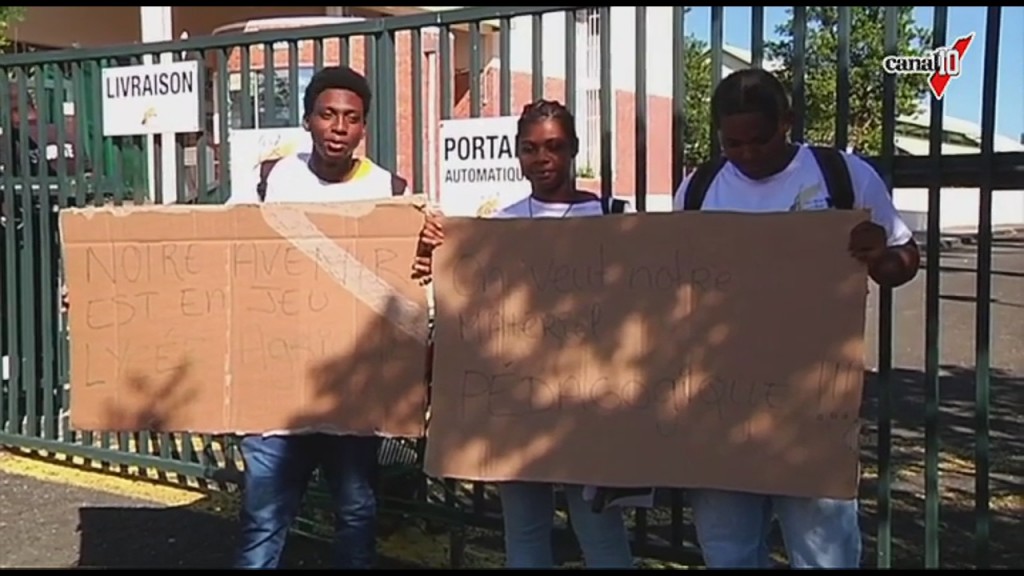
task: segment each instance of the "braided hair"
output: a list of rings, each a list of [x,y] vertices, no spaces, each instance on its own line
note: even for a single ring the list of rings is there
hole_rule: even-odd
[[[526,131],[529,127],[546,120],[552,120],[558,123],[570,142],[572,155],[575,156],[579,147],[579,142],[575,128],[575,120],[573,114],[561,103],[555,100],[540,99],[524,106],[517,124],[517,131],[516,138],[517,142],[521,141]]]

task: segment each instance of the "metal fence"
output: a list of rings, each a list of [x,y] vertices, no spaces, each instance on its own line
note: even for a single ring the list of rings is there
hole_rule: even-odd
[[[0,345],[6,364],[0,395],[0,444],[88,459],[106,466],[228,482],[236,480],[238,458],[231,438],[177,434],[134,434],[73,430],[68,427],[68,350],[59,294],[61,264],[56,214],[62,207],[132,202],[221,202],[230,194],[231,129],[299,125],[302,88],[314,70],[330,64],[349,64],[368,75],[374,94],[365,154],[407,178],[415,192],[433,191],[437,183],[436,122],[446,118],[516,113],[525,102],[541,96],[563,100],[577,116],[582,143],[580,175],[606,194],[632,195],[639,210],[646,208],[651,193],[671,192],[687,169],[717,150],[710,126],[700,124],[692,113],[707,105],[708,89],[721,79],[726,57],[723,7],[710,7],[709,86],[704,86],[687,72],[686,8],[538,7],[484,7],[309,28],[196,38],[176,42],[0,56],[0,94],[12,95],[0,111],[0,186],[3,220],[0,270],[3,318]],[[925,519],[923,547],[910,563],[940,565],[939,468],[939,251],[939,206],[942,187],[979,188],[975,386],[975,554],[957,562],[982,568],[990,565],[989,452],[990,312],[993,190],[1024,189],[1024,154],[994,152],[996,77],[1002,8],[989,6],[985,26],[982,98],[980,154],[942,156],[943,102],[932,99],[928,156],[896,155],[898,78],[887,75],[878,87],[877,118],[881,126],[881,150],[869,159],[891,186],[928,189],[925,351]],[[147,59],[197,60],[207,95],[202,104],[205,130],[170,140],[102,136],[99,79],[102,68],[143,62]],[[823,63],[804,58],[809,29],[825,25],[834,34],[834,125],[831,141],[814,142],[844,147],[853,139],[849,93],[857,71],[851,29],[856,7],[793,9],[789,73],[798,120],[792,137],[803,140],[816,111],[807,105],[810,81]],[[875,519],[874,565],[893,565],[893,355],[893,295],[884,289],[879,296],[877,368],[877,448],[864,457],[877,467],[877,491],[863,494]],[[639,554],[684,562],[695,559],[682,491],[665,491],[664,507],[633,517],[634,543]],[[431,509],[455,524],[452,563],[460,564],[461,525],[497,526],[493,497],[482,485],[467,487],[448,482],[445,489],[423,491],[420,502],[391,502],[405,511]],[[901,46],[899,8],[878,9],[884,53],[898,54]],[[765,62],[764,7],[751,8],[751,65]],[[934,7],[932,46],[947,46],[947,7]],[[178,174],[176,189],[147,189],[148,175],[170,170]],[[175,166],[162,166],[161,147],[173,147]],[[824,18],[808,23],[809,10]],[[703,139],[706,148],[686,146]]]

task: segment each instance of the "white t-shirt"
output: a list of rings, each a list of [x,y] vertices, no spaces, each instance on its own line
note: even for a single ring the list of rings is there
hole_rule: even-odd
[[[601,199],[596,199],[569,203],[563,202],[544,202],[530,196],[509,205],[495,213],[491,218],[566,218],[600,216],[604,215]],[[649,493],[629,498],[623,498],[607,503],[607,507],[653,507],[653,488]],[[597,487],[587,485],[583,491],[585,501],[591,501],[596,495]],[[631,213],[635,212],[630,202],[624,201],[623,213]],[[611,200],[609,200],[609,213],[611,213]]]
[[[828,193],[823,174],[810,149],[802,144],[790,164],[781,172],[763,180],[753,180],[744,175],[732,163],[726,162],[709,187],[701,210],[744,212],[782,212],[798,210],[819,210],[828,208]],[[870,210],[871,220],[886,229],[889,246],[905,244],[912,238],[912,233],[900,217],[888,193],[887,187],[875,170],[860,157],[841,152],[849,169],[854,196],[854,208]],[[685,192],[692,177],[688,177],[681,184],[673,200],[673,208],[677,211],[683,210]]]
[[[320,179],[309,167],[310,153],[301,153],[281,158],[273,167],[267,178],[265,203],[278,202],[306,203],[356,201],[386,198],[392,195],[392,173],[377,165],[367,158],[360,158],[356,171],[346,182],[330,182]],[[254,189],[251,193],[233,194],[226,203],[253,203],[259,201]]]
[[[356,171],[346,182],[330,182],[322,180],[309,168],[309,153],[302,153],[285,157],[275,164],[267,178],[267,185],[264,203],[296,202],[301,203],[336,202],[381,199],[392,196],[392,173],[366,158],[360,158]],[[327,429],[306,429],[267,431],[263,436],[315,433],[337,434],[338,432]],[[254,191],[252,197],[242,193],[234,203],[249,203],[259,200]]]
[[[602,203],[600,199],[587,200],[569,203],[563,202],[547,202],[538,200],[529,196],[503,208],[491,216],[491,218],[567,218],[603,215]],[[632,205],[626,200],[623,213],[634,213]],[[609,200],[609,213],[611,209],[611,200]]]

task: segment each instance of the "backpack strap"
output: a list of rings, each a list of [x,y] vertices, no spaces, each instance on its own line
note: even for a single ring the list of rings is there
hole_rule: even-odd
[[[407,187],[407,181],[398,175],[392,174],[391,180],[392,190],[392,196],[401,196],[405,194]]]
[[[626,205],[626,201],[611,197],[602,197],[601,202],[602,213],[605,215],[610,214],[621,214],[625,212]]]
[[[685,194],[683,210],[689,211],[700,210],[704,202],[707,193],[716,176],[725,165],[726,161],[725,156],[719,156],[700,165],[692,175],[687,188],[682,192]]]
[[[831,147],[816,147],[810,147],[820,169],[823,174],[830,200],[831,208],[846,210],[854,209],[855,199],[849,168],[840,151]]]
[[[272,170],[281,159],[282,158],[274,158],[261,162],[259,166],[259,180],[256,188],[260,203],[264,202],[266,194],[268,182],[267,181]]]

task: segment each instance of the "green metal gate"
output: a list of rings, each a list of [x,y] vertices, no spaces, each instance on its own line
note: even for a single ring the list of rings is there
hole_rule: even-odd
[[[0,391],[0,444],[117,466],[209,480],[233,481],[238,459],[230,439],[186,434],[117,434],[68,428],[67,347],[59,295],[60,260],[55,213],[62,207],[113,202],[159,202],[168,194],[183,202],[220,202],[229,195],[231,150],[227,136],[232,128],[298,126],[302,88],[312,71],[328,64],[348,63],[365,72],[375,92],[366,152],[382,165],[403,174],[417,193],[431,188],[431,152],[422,137],[439,118],[514,114],[525,101],[543,96],[564,101],[587,126],[587,153],[580,177],[599,177],[603,194],[629,189],[643,211],[656,193],[672,191],[686,170],[718,149],[705,110],[708,96],[730,54],[724,43],[724,7],[709,7],[709,41],[702,46],[682,30],[693,22],[684,7],[629,7],[635,18],[612,21],[614,7],[484,7],[309,28],[198,38],[178,42],[0,56],[0,95],[12,94],[0,111],[0,203],[2,207],[0,355],[9,359]],[[880,147],[870,159],[892,187],[928,189],[924,317],[923,411],[923,493],[905,496],[892,488],[904,464],[894,455],[894,431],[907,416],[896,414],[903,387],[893,351],[897,349],[894,294],[881,290],[877,307],[877,373],[874,377],[876,447],[867,446],[863,462],[878,479],[863,497],[872,566],[982,567],[1010,564],[1007,550],[989,548],[998,530],[1024,531],[1024,526],[993,523],[990,470],[993,462],[991,429],[993,244],[992,201],[999,190],[1024,190],[1024,152],[995,152],[996,69],[1003,8],[988,7],[983,38],[973,48],[984,53],[980,150],[977,154],[943,155],[942,102],[932,100],[927,156],[897,155],[902,83],[887,75],[873,88],[880,125]],[[944,554],[940,465],[943,459],[940,383],[940,193],[944,187],[979,188],[974,368],[966,378],[973,386],[973,549],[959,545]],[[794,8],[784,75],[791,84],[799,118],[792,137],[841,146],[863,144],[849,94],[864,77],[856,31],[862,19],[875,19],[884,55],[902,54],[905,9],[860,7]],[[99,75],[104,67],[133,64],[162,53],[199,61],[207,96],[201,108],[207,121],[204,132],[161,144],[175,148],[176,169],[179,189],[148,191],[145,139],[102,136]],[[662,508],[634,517],[634,543],[640,555],[693,562],[695,550],[681,491],[670,491]],[[481,485],[466,488],[449,483],[436,505],[445,518],[496,527],[493,499]],[[743,16],[751,21],[751,66],[768,62],[772,47],[765,38],[765,8],[755,7]],[[662,41],[671,76],[669,94],[650,95],[652,43]],[[947,46],[948,8],[935,6],[930,45]],[[822,29],[836,48],[823,61],[808,45]],[[924,525],[893,523],[902,505],[924,514]],[[662,15],[671,16],[670,37],[657,36]],[[51,161],[33,160],[54,144],[61,151]],[[196,158],[214,157],[212,168],[204,161],[185,166],[192,149]],[[828,99],[817,93],[828,68]],[[620,81],[619,61],[633,82]],[[633,59],[612,58],[623,50],[634,53]],[[451,562],[460,564],[459,545],[455,545]],[[529,24],[525,43],[515,32]],[[554,81],[545,68],[565,71]],[[36,124],[23,111],[38,109]],[[633,41],[613,42],[612,32]]]

